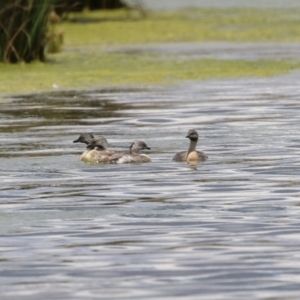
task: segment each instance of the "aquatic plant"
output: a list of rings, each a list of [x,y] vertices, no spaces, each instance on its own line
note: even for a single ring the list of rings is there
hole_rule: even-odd
[[[56,0],[12,0],[8,1],[4,0],[0,0],[0,61],[14,63],[23,61],[24,62],[30,62],[37,59],[43,61],[45,60],[44,51],[46,39],[48,16]]]
[[[54,10],[49,14],[49,28],[47,38],[47,43],[46,48],[48,53],[57,53],[61,51],[64,40],[64,32],[60,30],[59,32],[57,29],[57,24],[60,23],[61,19]]]

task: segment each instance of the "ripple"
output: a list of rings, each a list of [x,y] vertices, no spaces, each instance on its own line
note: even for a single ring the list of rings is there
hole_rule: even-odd
[[[139,89],[115,89],[58,92],[21,96],[6,100],[1,111],[0,184],[0,247],[2,268],[0,273],[1,293],[5,299],[51,299],[69,299],[98,298],[100,293],[106,299],[196,299],[200,296],[209,299],[297,299],[299,270],[299,211],[300,181],[298,177],[300,151],[298,146],[299,124],[298,86],[299,74],[265,79],[214,80],[199,82],[189,82],[175,88],[145,90]],[[85,146],[71,143],[82,132],[92,132],[106,136],[111,148],[125,150],[134,139],[143,139],[151,148],[152,163],[140,165],[86,165],[77,161]],[[173,154],[188,147],[185,135],[189,128],[196,128],[200,134],[199,148],[209,155],[209,160],[196,166],[171,161]]]

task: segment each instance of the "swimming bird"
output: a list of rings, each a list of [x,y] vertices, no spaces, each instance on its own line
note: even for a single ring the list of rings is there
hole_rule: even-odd
[[[107,162],[112,163],[139,163],[150,162],[151,160],[149,156],[145,154],[140,154],[139,151],[146,149],[150,150],[150,148],[142,141],[137,140],[132,143],[130,147],[129,152],[118,151],[114,150],[109,150],[107,141],[105,137],[101,136],[94,137],[91,133],[85,133],[80,135],[78,139],[73,142],[79,142],[87,144],[87,149],[80,157],[80,161],[88,162],[105,163]]]
[[[92,133],[84,133],[80,134],[79,138],[73,141],[73,143],[75,143],[79,142],[84,143],[88,145],[90,142],[94,137]]]
[[[89,141],[86,148],[91,150],[95,149],[101,151],[106,150],[108,146],[108,143],[105,137],[101,136],[96,136],[89,140]]]
[[[204,152],[198,151],[197,152],[196,147],[198,140],[198,134],[196,130],[192,129],[188,131],[186,138],[190,138],[190,144],[188,150],[179,152],[173,157],[173,161],[183,161],[192,162],[205,161],[208,157]]]
[[[108,145],[108,144],[105,138],[101,136],[97,137],[92,138],[89,143],[87,146],[88,152],[83,154],[80,160],[87,162],[93,162],[100,163],[109,162],[109,161],[113,155],[120,155],[124,152],[113,150],[107,149]]]
[[[83,152],[79,159],[80,161],[91,162],[95,162],[101,155],[104,156],[111,155],[115,153],[116,152],[104,152],[107,148],[108,147],[108,143],[105,137],[101,136],[97,136],[97,137],[93,136],[93,134],[89,133],[84,133],[80,135],[78,139],[73,141],[74,143],[79,142],[87,144],[86,150]],[[102,152],[100,156],[99,152]],[[113,151],[111,150],[106,150],[109,151]]]
[[[130,146],[129,153],[119,153],[112,156],[110,158],[109,162],[112,163],[116,163],[120,164],[125,163],[142,163],[151,162],[151,158],[146,154],[142,153],[138,153],[142,150],[146,150],[145,149],[151,150],[151,148],[147,146],[148,145],[144,142],[139,140],[135,140]]]

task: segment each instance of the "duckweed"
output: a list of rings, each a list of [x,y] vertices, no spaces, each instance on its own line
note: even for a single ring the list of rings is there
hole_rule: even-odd
[[[63,53],[48,55],[47,63],[36,62],[29,64],[20,64],[14,65],[0,64],[0,94],[18,93],[47,90],[55,88],[86,88],[108,86],[140,85],[145,86],[175,84],[183,80],[235,77],[266,76],[275,76],[289,72],[300,67],[300,62],[289,60],[260,60],[256,61],[236,60],[203,59],[186,56],[183,61],[179,56],[143,53],[105,53],[105,48],[110,45],[139,44],[144,43],[228,41],[247,42],[251,41],[268,42],[296,42],[300,40],[300,15],[297,11],[283,10],[224,9],[199,9],[195,10],[184,10],[176,12],[150,13],[149,18],[142,18],[134,12],[121,11],[113,12],[93,12],[69,15],[69,20],[62,23],[58,29],[64,31],[65,41]]]

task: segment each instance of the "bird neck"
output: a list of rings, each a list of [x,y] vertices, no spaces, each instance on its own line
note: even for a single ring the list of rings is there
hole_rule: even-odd
[[[130,154],[134,154],[138,153],[138,149],[136,148],[134,144],[133,143],[130,147],[130,151],[129,152]]]
[[[193,139],[195,140],[191,140],[190,143],[188,151],[188,154],[196,150],[196,147],[198,139]]]

